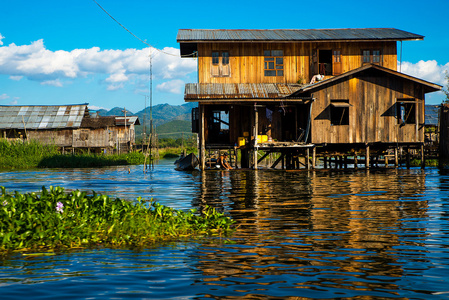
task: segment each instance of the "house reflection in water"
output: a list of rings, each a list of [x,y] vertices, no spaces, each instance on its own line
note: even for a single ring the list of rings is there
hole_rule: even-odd
[[[388,290],[392,293],[397,287],[395,283],[403,273],[403,266],[398,258],[402,247],[417,248],[426,237],[426,228],[409,228],[409,220],[427,218],[428,203],[420,195],[425,188],[425,174],[418,171],[391,169],[383,172],[360,172],[342,173],[309,171],[303,172],[267,171],[203,172],[202,187],[193,205],[201,207],[208,205],[224,211],[236,221],[236,231],[231,239],[237,244],[221,245],[205,245],[197,267],[206,276],[202,284],[213,285],[235,285],[238,281],[245,291],[247,285],[256,285],[263,290],[266,285],[310,288],[314,286],[362,290]],[[416,259],[424,259],[425,253],[417,251]],[[369,279],[382,277],[389,279],[383,281]],[[291,286],[292,275],[296,283]]]

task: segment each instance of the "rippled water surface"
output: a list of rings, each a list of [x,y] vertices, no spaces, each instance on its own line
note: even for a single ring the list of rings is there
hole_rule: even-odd
[[[88,250],[47,256],[29,257],[18,255],[0,262],[0,299],[57,299],[70,298],[109,299],[138,298],[157,299],[178,298],[193,299],[216,298],[316,298],[378,298],[449,299],[449,174],[446,170],[427,169],[338,172],[332,171],[214,171],[186,173],[173,170],[173,161],[162,161],[151,171],[144,173],[142,166],[109,168],[97,169],[77,169],[0,172],[0,184],[10,191],[18,190],[23,192],[38,191],[42,186],[59,185],[68,189],[93,190],[122,198],[133,199],[141,196],[178,209],[200,208],[207,204],[223,211],[235,220],[238,228],[230,239],[213,238],[199,242],[189,242],[160,246],[138,252],[121,250]]]

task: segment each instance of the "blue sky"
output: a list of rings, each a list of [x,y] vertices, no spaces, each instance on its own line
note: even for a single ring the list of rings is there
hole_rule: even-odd
[[[402,72],[445,86],[444,71],[449,69],[449,40],[447,14],[449,7],[449,0],[423,1],[362,1],[358,0],[334,1],[231,1],[224,2],[202,1],[164,1],[130,0],[125,1],[95,0],[119,22],[138,37],[155,48],[151,48],[118,25],[93,0],[42,0],[13,0],[0,3],[0,105],[44,105],[89,103],[92,109],[101,108],[125,107],[133,112],[141,111],[145,105],[145,95],[149,95],[149,54],[152,53],[153,71],[153,105],[167,103],[174,105],[183,104],[184,83],[196,82],[196,60],[179,57],[179,45],[176,41],[177,30],[186,28],[207,29],[288,29],[393,27],[425,36],[424,41],[403,41]],[[442,92],[427,94],[427,104],[439,104],[444,98]]]

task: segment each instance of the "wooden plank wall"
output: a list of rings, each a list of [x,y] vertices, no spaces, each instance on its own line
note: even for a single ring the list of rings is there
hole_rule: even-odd
[[[54,144],[61,147],[70,147],[72,144],[73,135],[72,134],[72,129],[62,129],[58,130],[27,130],[27,136],[29,140],[35,140],[40,142],[44,144]]]
[[[373,75],[348,78],[328,85],[313,94],[316,99],[313,105],[312,120],[312,143],[374,143],[378,142],[395,143],[415,143],[424,141],[424,94],[422,88],[417,83],[397,78],[392,79],[387,76],[379,76]],[[397,121],[396,100],[403,98],[415,99],[418,103],[416,107],[416,124],[406,124],[401,126]],[[342,125],[332,126],[330,119],[330,109],[331,99],[348,99],[350,104],[349,111],[349,125]]]
[[[308,83],[313,75],[311,72],[311,56],[314,49],[330,50],[335,49],[341,49],[342,69],[343,73],[362,66],[361,50],[366,49],[380,49],[382,53],[382,66],[395,70],[397,69],[396,42],[328,42],[318,43],[314,42],[278,43],[198,43],[198,53],[199,83],[296,83],[302,78]],[[272,77],[264,76],[264,50],[284,50],[284,77]],[[211,55],[212,51],[229,51],[230,57],[231,75],[228,77],[211,77],[211,70],[212,62]]]

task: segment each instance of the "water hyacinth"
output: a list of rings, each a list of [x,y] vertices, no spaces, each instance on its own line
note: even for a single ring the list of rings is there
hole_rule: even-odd
[[[62,202],[58,202],[56,207],[56,211],[59,213],[63,213],[63,208],[64,206]]]
[[[200,215],[194,209],[187,212],[173,209],[152,201],[146,201],[140,198],[135,201],[128,201],[117,198],[113,199],[106,195],[97,194],[89,195],[78,190],[66,193],[62,187],[50,187],[50,191],[43,187],[41,193],[20,193],[8,194],[3,186],[1,189],[0,202],[8,205],[0,207],[0,254],[16,250],[25,251],[44,251],[49,249],[99,247],[122,248],[141,248],[155,243],[180,239],[202,237],[214,235],[222,236],[231,233],[234,221],[212,208],[206,206]]]

